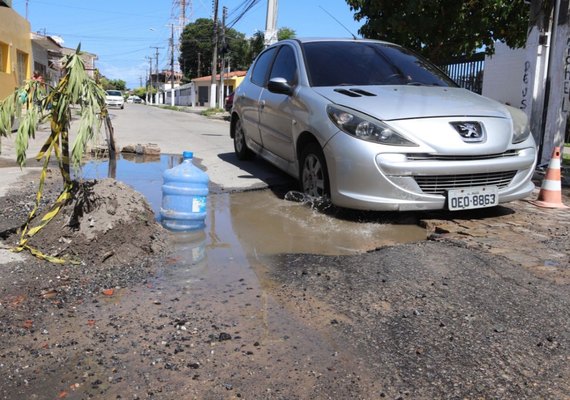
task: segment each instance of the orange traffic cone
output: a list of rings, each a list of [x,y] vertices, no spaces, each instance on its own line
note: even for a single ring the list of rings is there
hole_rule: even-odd
[[[531,201],[529,202],[540,207],[553,208],[569,208],[562,203],[561,182],[561,158],[560,147],[555,147],[544,179],[537,200]]]

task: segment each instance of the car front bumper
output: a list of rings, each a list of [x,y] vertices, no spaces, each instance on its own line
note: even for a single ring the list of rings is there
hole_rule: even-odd
[[[331,200],[335,205],[354,209],[388,211],[414,211],[447,209],[447,191],[453,189],[494,185],[499,188],[499,204],[527,197],[535,189],[531,180],[536,160],[536,150],[531,139],[526,146],[512,149],[497,154],[472,156],[465,155],[459,156],[441,155],[425,153],[422,149],[388,146],[384,146],[360,140],[339,132],[324,148],[330,178]]]

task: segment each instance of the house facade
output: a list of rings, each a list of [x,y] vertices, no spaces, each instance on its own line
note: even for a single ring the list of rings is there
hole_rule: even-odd
[[[63,59],[66,55],[74,53],[76,49],[62,47],[63,40],[59,38],[32,33],[30,23],[12,8],[10,0],[0,0],[0,100],[13,93],[16,88],[21,86],[35,74],[39,74],[50,86],[56,86],[60,79],[62,73]],[[84,62],[87,73],[93,78],[95,77],[95,61],[99,58],[94,54],[82,51],[81,57]]]
[[[209,97],[211,82],[211,76],[206,76],[204,77],[196,78],[191,81],[194,85],[195,94],[198,106],[216,107],[218,98],[211,101]],[[232,72],[227,72],[223,74],[224,98],[234,91],[244,79],[247,71],[234,71]],[[218,89],[222,83],[220,79],[220,73],[216,77],[216,84]]]
[[[43,78],[45,82],[52,86],[56,86],[61,76],[62,59],[64,55],[62,46],[56,40],[51,37],[41,35],[33,32],[31,35],[32,40],[33,58],[33,71],[39,73]]]
[[[30,25],[28,21],[12,9],[10,1],[0,0],[0,99],[3,99],[10,94],[32,76],[32,58],[33,57],[32,44],[30,37]]]

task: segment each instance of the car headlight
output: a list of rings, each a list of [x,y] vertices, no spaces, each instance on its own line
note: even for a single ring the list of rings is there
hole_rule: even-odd
[[[526,140],[530,135],[530,125],[527,117],[525,113],[520,110],[515,108],[509,107],[509,112],[510,112],[513,124],[513,135],[512,142],[513,144],[520,143]]]
[[[358,113],[352,110],[330,105],[327,108],[327,113],[332,122],[341,130],[346,133],[357,138],[386,145],[401,146],[419,146],[407,139],[386,124],[363,114]]]

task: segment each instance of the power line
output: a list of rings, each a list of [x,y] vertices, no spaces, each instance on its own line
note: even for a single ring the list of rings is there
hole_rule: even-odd
[[[247,0],[247,3],[244,8],[242,12],[236,17],[229,22],[227,26],[228,29],[232,28],[235,24],[241,20],[254,6],[258,4],[260,0]]]

